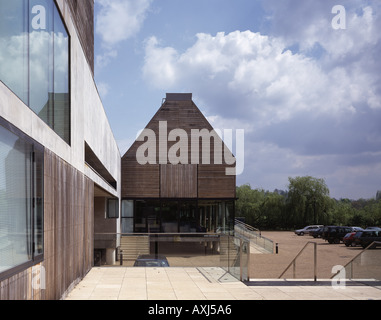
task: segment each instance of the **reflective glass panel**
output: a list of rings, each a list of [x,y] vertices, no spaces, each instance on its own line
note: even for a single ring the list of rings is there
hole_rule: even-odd
[[[162,232],[167,233],[177,233],[179,232],[178,223],[178,202],[176,201],[162,201],[162,205],[161,209],[162,213]]]
[[[70,73],[69,69],[70,49],[70,41],[69,36],[59,12],[53,0],[20,0],[14,1],[0,0],[0,80],[6,85],[29,107],[66,142],[70,145]]]
[[[52,115],[51,106],[52,101],[50,97],[53,92],[53,53],[54,47],[52,34],[53,28],[53,1],[49,0],[30,0],[29,3],[30,20],[29,47],[30,71],[30,108],[43,119],[46,123],[50,124]]]
[[[0,0],[0,80],[6,85],[26,104],[28,104],[28,13],[27,1],[18,1]]]
[[[43,228],[44,224],[43,219],[43,199],[44,153],[43,148],[36,145],[28,140],[27,141],[0,125],[0,273],[28,262],[35,261],[38,256],[43,255],[44,244],[43,237]]]
[[[52,127],[59,136],[63,138],[66,142],[70,143],[70,114],[69,91],[69,37],[58,10],[54,7],[54,115]]]
[[[31,216],[32,196],[31,179],[32,175],[31,166],[31,159],[32,151],[31,146],[15,135],[0,126],[0,210],[0,272],[27,262],[32,259],[31,237],[32,231]]]

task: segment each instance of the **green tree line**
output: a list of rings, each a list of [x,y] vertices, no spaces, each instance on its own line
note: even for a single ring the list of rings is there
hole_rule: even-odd
[[[280,190],[275,190],[271,192],[260,189],[252,189],[249,184],[243,185],[237,188],[236,217],[240,217],[244,218],[246,223],[262,230],[290,230],[303,227],[311,224],[356,226],[365,228],[369,226],[381,226],[381,196],[374,199],[361,199],[357,200],[343,199],[337,200],[330,197],[330,192],[324,180],[308,176],[303,177],[289,178],[288,190],[284,191]]]

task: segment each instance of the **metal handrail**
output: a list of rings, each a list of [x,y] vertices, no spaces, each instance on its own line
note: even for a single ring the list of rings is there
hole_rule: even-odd
[[[291,266],[293,266],[293,276],[294,280],[296,276],[296,261],[297,259],[307,247],[308,245],[313,244],[314,246],[314,280],[316,283],[317,279],[317,243],[315,242],[307,242],[306,244],[297,255],[291,262],[281,275],[280,274],[279,279],[286,273]]]
[[[249,240],[250,241],[256,241],[252,243],[254,243],[258,245],[268,252],[273,253],[274,253],[274,242],[271,240],[265,237],[263,237],[260,230],[239,220],[235,219],[235,227],[238,227],[238,229],[235,229],[235,236],[238,237],[242,236]],[[262,241],[263,239],[263,244],[258,243],[258,241]]]
[[[260,230],[251,226],[252,225],[249,225],[237,219],[235,219],[235,224],[236,226],[240,226],[245,228],[249,230],[250,231],[259,232],[260,234]]]
[[[371,248],[374,244],[380,244],[381,246],[381,242],[377,241],[375,241],[373,242],[365,248],[348,262],[343,268],[344,269],[345,269],[351,264],[361,255],[366,251]],[[332,276],[331,279],[335,279],[333,278],[340,274],[341,270],[338,270],[337,273]],[[350,279],[354,278],[353,277],[353,268],[351,268],[351,275]]]

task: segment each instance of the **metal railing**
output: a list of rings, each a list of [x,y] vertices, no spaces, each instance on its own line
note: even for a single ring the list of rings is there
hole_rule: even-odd
[[[279,277],[280,280],[292,266],[293,268],[293,279],[297,278],[296,277],[296,262],[297,260],[309,245],[313,245],[314,249],[313,273],[313,278],[316,283],[317,279],[317,243],[315,242],[307,242],[306,244],[291,262],[284,271]]]
[[[259,251],[262,253],[269,253],[273,254],[274,252],[274,242],[271,240],[265,237],[263,237],[260,230],[253,227],[247,224],[246,224],[239,220],[235,220],[235,234],[243,236],[247,239],[249,239],[250,243],[251,244]]]
[[[332,276],[331,279],[338,278],[352,280],[364,280],[381,281],[381,250],[371,250],[378,246],[381,246],[381,242],[375,241],[369,245],[363,250],[353,258],[342,268],[338,268],[337,273]]]

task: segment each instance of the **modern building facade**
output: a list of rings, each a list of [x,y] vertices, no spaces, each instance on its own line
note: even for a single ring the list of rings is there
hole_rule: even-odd
[[[98,246],[94,241],[94,232],[119,232],[119,220],[114,218],[119,216],[120,182],[120,154],[94,82],[94,0],[18,0],[12,1],[0,0],[0,300],[15,299],[60,299],[78,281],[84,277],[94,264],[94,250]],[[114,240],[100,247],[107,259],[113,260],[118,244]]]
[[[234,206],[236,195],[236,176],[228,174],[228,169],[235,165],[235,160],[231,152],[192,100],[192,94],[167,94],[165,101],[139,137],[122,158],[122,194],[122,233],[180,233],[215,232],[228,229],[234,218]]]
[[[0,300],[55,300],[63,298],[90,270],[97,260],[115,264],[122,233],[213,233],[228,229],[234,217],[235,175],[229,173],[234,166],[234,157],[192,100],[192,94],[168,94],[162,106],[130,149],[122,159],[94,81],[94,0],[0,0]]]

